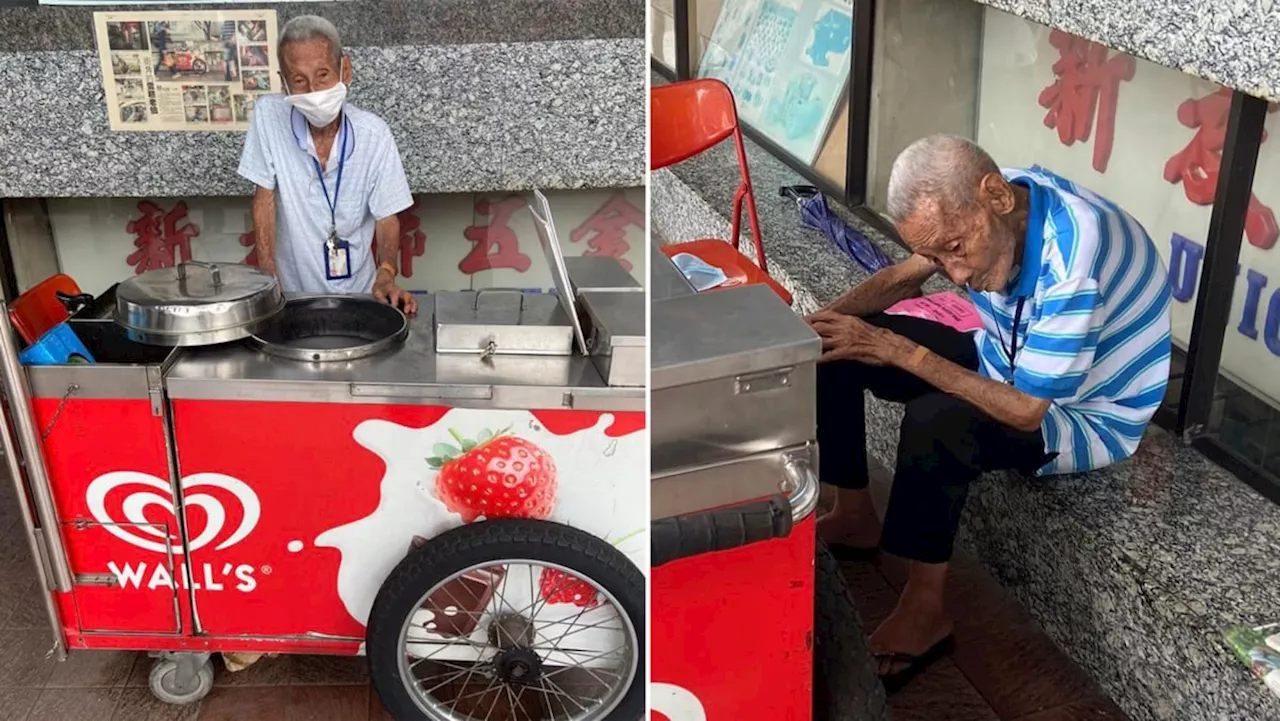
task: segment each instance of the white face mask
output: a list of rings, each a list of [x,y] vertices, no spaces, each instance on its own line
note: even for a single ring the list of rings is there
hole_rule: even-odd
[[[304,94],[291,94],[286,97],[289,103],[301,113],[313,127],[321,128],[329,125],[338,117],[346,98],[347,86],[340,82],[331,88]]]

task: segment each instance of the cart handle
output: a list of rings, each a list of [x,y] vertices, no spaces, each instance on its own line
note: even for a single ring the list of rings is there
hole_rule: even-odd
[[[792,455],[783,462],[784,479],[782,486],[791,496],[776,495],[766,500],[706,512],[658,520],[651,524],[651,567],[657,567],[682,558],[735,548],[759,542],[788,537],[795,523],[805,519],[816,510],[819,494],[819,482],[806,455]]]

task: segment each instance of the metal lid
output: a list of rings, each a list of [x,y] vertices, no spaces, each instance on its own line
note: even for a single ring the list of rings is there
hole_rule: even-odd
[[[535,221],[535,226],[543,252],[546,257],[560,303],[571,321],[575,338],[582,353],[586,355],[589,351],[575,302],[575,290],[571,283],[563,254],[554,225],[548,200],[540,191],[535,189],[531,192],[535,201],[528,204]]]
[[[116,291],[115,321],[125,329],[130,339],[146,344],[166,346],[191,346],[210,345],[243,339],[255,333],[284,306],[284,297],[274,276],[253,266],[237,263],[210,263],[190,261],[171,268],[148,271],[120,283]]]

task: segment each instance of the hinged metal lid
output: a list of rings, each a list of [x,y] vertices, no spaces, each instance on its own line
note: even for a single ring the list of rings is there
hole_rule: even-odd
[[[570,280],[564,257],[554,225],[548,200],[540,191],[536,189],[532,191],[533,201],[528,203],[541,246],[549,267],[559,301],[570,321],[580,350],[584,354],[590,353],[576,307],[576,291]]]
[[[650,319],[652,336],[651,386],[655,391],[714,379],[731,377],[806,363],[815,363],[821,354],[821,341],[818,335],[767,286],[756,284],[707,293],[673,298],[651,304]]]
[[[497,355],[573,355],[573,328],[558,300],[546,294],[528,294],[506,289],[486,289],[479,291],[444,291],[434,294],[435,338],[437,353],[478,353],[485,357]]]
[[[237,263],[211,263],[188,261],[175,267],[148,271],[120,283],[116,290],[115,321],[125,329],[130,339],[147,344],[165,346],[191,346],[210,345],[243,339],[255,333],[285,305],[284,296],[274,276],[253,266]]]

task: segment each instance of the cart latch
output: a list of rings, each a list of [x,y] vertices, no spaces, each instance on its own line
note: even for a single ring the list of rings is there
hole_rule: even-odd
[[[76,574],[74,579],[76,585],[104,587],[110,588],[119,586],[118,578],[113,574],[108,573],[106,574]]]

